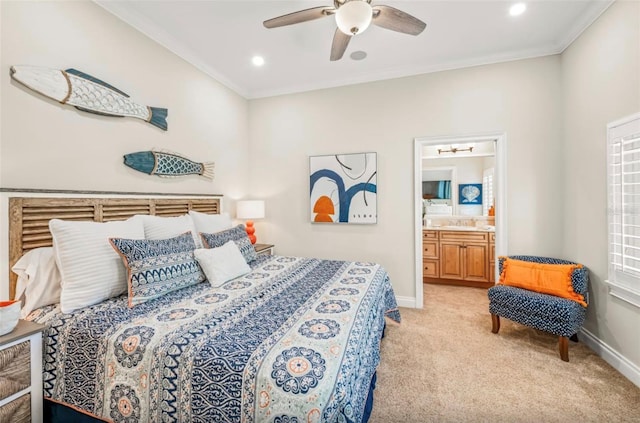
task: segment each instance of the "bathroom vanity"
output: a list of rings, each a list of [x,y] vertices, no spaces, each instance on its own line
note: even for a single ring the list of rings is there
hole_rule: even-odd
[[[439,227],[423,227],[423,281],[427,283],[446,284],[487,288],[495,284],[495,231],[489,229],[464,226],[443,226]]]

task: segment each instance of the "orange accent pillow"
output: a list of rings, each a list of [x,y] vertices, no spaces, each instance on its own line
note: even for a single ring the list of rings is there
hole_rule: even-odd
[[[499,282],[501,284],[516,287],[569,299],[577,302],[587,308],[587,304],[584,300],[584,296],[575,292],[572,285],[571,279],[572,271],[583,266],[579,264],[544,264],[505,258],[502,271]]]

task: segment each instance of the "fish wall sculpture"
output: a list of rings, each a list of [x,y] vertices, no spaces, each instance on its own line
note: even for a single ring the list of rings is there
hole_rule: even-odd
[[[132,117],[144,120],[161,129],[167,130],[167,109],[141,105],[131,100],[127,94],[116,88],[96,78],[75,69],[60,70],[34,66],[11,66],[10,72],[13,79],[32,90],[61,103],[71,105],[82,111],[101,115],[117,117]]]
[[[129,167],[138,171],[151,175],[155,175],[163,177],[171,177],[191,175],[200,175],[208,179],[213,179],[214,173],[214,162],[208,162],[200,163],[191,160],[177,153],[166,151],[153,150],[133,153],[124,155],[124,164]]]

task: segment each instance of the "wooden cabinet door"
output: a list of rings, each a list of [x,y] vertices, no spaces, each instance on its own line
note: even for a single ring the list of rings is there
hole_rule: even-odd
[[[464,248],[464,267],[463,265],[464,273],[464,279],[472,281],[486,282],[489,281],[488,268],[488,259],[489,253],[487,244],[471,244],[465,243]]]
[[[447,279],[464,279],[463,264],[463,251],[464,253],[463,243],[459,242],[440,242],[440,277]]]

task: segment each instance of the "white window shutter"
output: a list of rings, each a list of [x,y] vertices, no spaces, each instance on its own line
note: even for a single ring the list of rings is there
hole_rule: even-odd
[[[494,190],[493,186],[494,174],[494,168],[488,168],[483,171],[483,176],[482,197],[483,216],[488,216],[488,212],[490,208],[493,204],[494,198]]]
[[[640,292],[640,114],[608,125],[607,166],[608,208],[609,279],[607,283],[627,289],[636,294]]]

